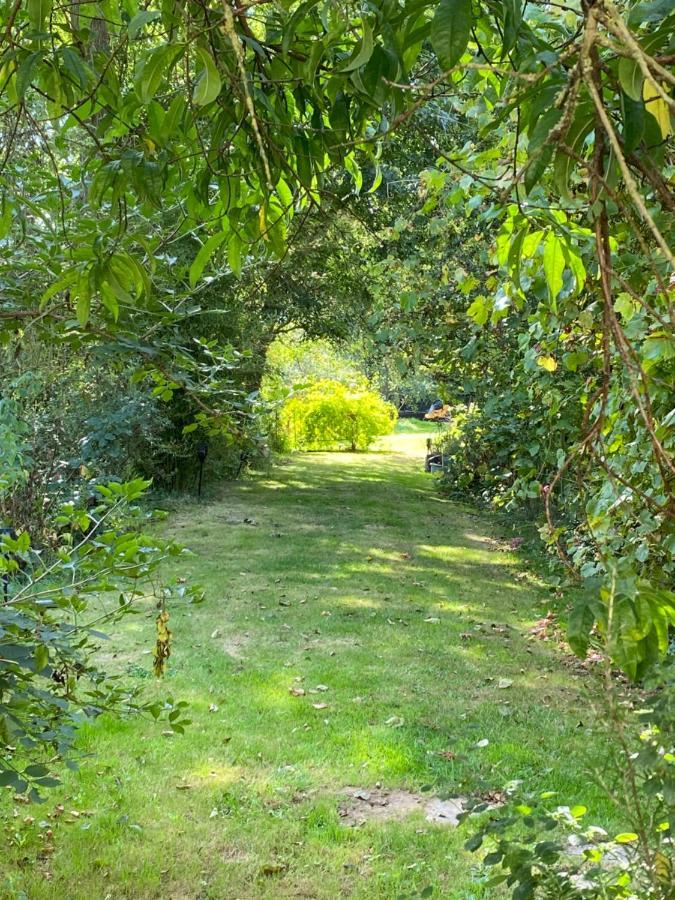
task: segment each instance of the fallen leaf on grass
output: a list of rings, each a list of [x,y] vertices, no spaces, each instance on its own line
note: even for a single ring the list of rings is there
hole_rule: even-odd
[[[428,617],[423,620],[427,623],[434,624],[440,624],[440,620],[441,621],[439,617]]]
[[[320,692],[325,692],[329,690],[328,686],[322,684],[318,684],[315,688],[315,691]]]
[[[299,697],[300,696],[304,696],[306,692],[303,688],[299,687],[289,687],[289,693],[293,696]]]
[[[321,710],[328,708],[328,704],[326,703],[314,703],[312,705],[314,709]]]
[[[263,865],[260,869],[260,874],[264,876],[270,876],[283,873],[287,870],[288,866],[284,863],[270,863]]]
[[[504,678],[500,678],[498,684],[498,689],[505,689],[511,687],[513,683],[512,679]]]
[[[489,740],[486,738],[479,740],[474,746],[475,749],[483,748],[489,745]]]
[[[215,703],[211,703],[209,706],[209,712],[213,713],[218,712],[219,707]]]
[[[392,716],[386,720],[385,725],[392,727],[402,727],[404,723],[403,717],[397,716]]]

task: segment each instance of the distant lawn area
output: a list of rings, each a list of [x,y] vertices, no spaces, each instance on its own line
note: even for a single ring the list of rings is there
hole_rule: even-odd
[[[440,425],[436,422],[409,418],[399,418],[397,422],[395,431],[399,434],[410,434],[437,433],[442,430],[444,423]]]
[[[518,556],[497,548],[485,517],[437,495],[423,468],[426,437],[439,429],[435,424],[406,419],[371,453],[296,454],[264,475],[221,486],[205,502],[178,505],[162,528],[193,551],[172,571],[205,584],[206,603],[172,610],[173,649],[165,678],[157,683],[151,674],[155,608],[127,620],[104,650],[110,665],[152,696],[186,699],[192,723],[183,735],[170,736],[160,722],[103,718],[81,730],[82,767],[38,807],[17,803],[4,790],[0,810],[4,823],[0,897],[63,900],[170,898],[322,898],[412,898],[431,886],[434,897],[463,899],[506,896],[476,883],[477,858],[463,849],[467,830],[427,822],[420,810],[360,823],[358,796],[398,788],[428,798],[487,796],[517,778],[533,789],[557,791],[561,803],[587,805],[589,822],[616,828],[624,825],[587,772],[608,750],[593,728],[588,695],[594,692],[594,676],[582,674],[551,644],[533,638],[529,630],[547,611],[548,594],[530,577],[524,577]]]

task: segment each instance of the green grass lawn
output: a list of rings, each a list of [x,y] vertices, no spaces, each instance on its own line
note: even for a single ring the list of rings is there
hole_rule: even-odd
[[[82,730],[81,748],[90,755],[40,807],[2,800],[5,830],[0,858],[0,896],[36,898],[397,898],[433,885],[436,898],[468,898],[488,896],[474,881],[476,858],[463,850],[465,830],[429,825],[419,814],[349,829],[338,814],[344,787],[429,787],[438,796],[478,795],[518,777],[532,787],[558,791],[562,803],[584,802],[596,824],[611,823],[613,813],[586,772],[606,751],[592,731],[587,693],[593,686],[545,642],[528,640],[528,628],[547,611],[547,594],[531,579],[518,578],[523,564],[513,555],[495,551],[484,517],[439,497],[422,469],[425,439],[437,426],[408,422],[370,454],[305,454],[273,468],[270,474],[218,488],[202,505],[186,504],[172,514],[163,528],[193,551],[177,571],[205,584],[208,601],[172,611],[173,650],[166,677],[157,685],[150,676],[155,609],[125,621],[105,655],[149,694],[188,700],[192,724],[183,736],[165,736],[165,727],[147,721],[102,719]]]

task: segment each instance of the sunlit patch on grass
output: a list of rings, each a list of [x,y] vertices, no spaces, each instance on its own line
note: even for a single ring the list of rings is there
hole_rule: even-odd
[[[585,775],[586,759],[605,759],[606,749],[591,729],[590,703],[580,696],[593,677],[577,678],[553,642],[527,641],[528,628],[546,613],[543,592],[515,579],[511,553],[496,553],[475,539],[490,527],[478,514],[437,495],[422,466],[428,431],[414,423],[390,439],[394,453],[297,455],[270,474],[214,488],[215,500],[181,506],[161,528],[192,545],[194,556],[177,560],[169,575],[192,576],[204,584],[207,600],[203,605],[171,608],[172,655],[163,681],[124,673],[130,665],[149,668],[156,610],[126,621],[101,652],[120,650],[121,674],[147,698],[188,700],[191,724],[182,736],[149,719],[102,717],[82,730],[80,746],[87,755],[80,773],[65,773],[65,782],[34,815],[52,823],[57,851],[45,861],[36,823],[22,848],[9,841],[2,851],[12,869],[13,889],[35,900],[84,900],[101,895],[101,884],[113,897],[154,898],[237,897],[247,900],[298,897],[390,898],[436,885],[438,897],[485,896],[471,878],[472,857],[462,850],[466,832],[428,828],[418,819],[373,823],[352,830],[339,823],[338,798],[345,785],[382,786],[418,792],[428,784],[437,795],[468,795],[522,777],[530,788],[559,791],[562,802],[583,802],[600,825],[618,816]],[[69,825],[50,815],[58,804],[89,813]],[[23,825],[2,791],[10,836]]]
[[[182,774],[182,779],[184,783],[193,785],[201,782],[211,785],[217,785],[221,787],[227,786],[240,781],[243,776],[243,770],[239,767],[220,763],[216,763],[211,760],[207,760],[191,770]]]

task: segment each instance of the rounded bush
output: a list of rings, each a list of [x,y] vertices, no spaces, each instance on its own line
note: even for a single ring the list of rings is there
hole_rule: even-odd
[[[395,407],[374,391],[349,387],[339,382],[328,380],[321,380],[298,392],[286,401],[281,412],[281,427],[287,449],[314,450],[347,450],[354,451],[367,449],[376,437],[392,432],[398,416]]]

